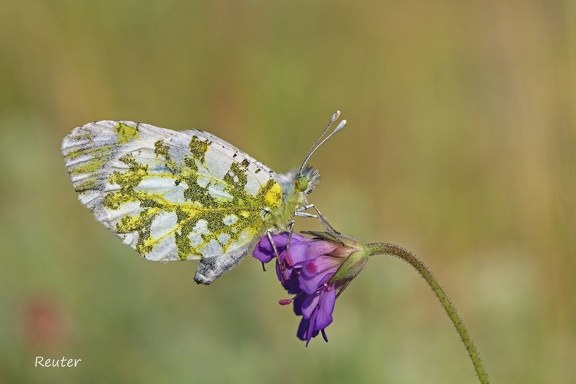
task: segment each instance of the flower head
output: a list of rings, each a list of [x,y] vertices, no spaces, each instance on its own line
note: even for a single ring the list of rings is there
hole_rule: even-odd
[[[327,341],[325,328],[333,322],[332,315],[337,297],[363,268],[367,260],[368,254],[366,247],[357,241],[343,235],[325,232],[304,232],[315,236],[311,238],[296,234],[283,233],[271,236],[273,245],[268,236],[263,236],[253,252],[253,256],[263,263],[269,263],[277,255],[276,270],[278,278],[289,294],[296,295],[291,299],[280,300],[280,304],[285,305],[293,303],[295,314],[302,317],[298,330],[297,336],[308,343],[321,332],[323,337]]]

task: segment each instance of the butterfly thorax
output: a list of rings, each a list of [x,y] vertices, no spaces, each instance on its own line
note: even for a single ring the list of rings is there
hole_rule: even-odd
[[[275,212],[270,212],[271,216],[271,221],[275,227],[281,230],[286,228],[294,216],[294,212],[299,208],[304,206],[308,203],[307,199],[307,195],[311,193],[319,183],[320,174],[315,168],[308,166],[301,171],[298,169],[293,169],[286,173],[276,175],[276,180],[279,184],[282,190],[282,206]]]

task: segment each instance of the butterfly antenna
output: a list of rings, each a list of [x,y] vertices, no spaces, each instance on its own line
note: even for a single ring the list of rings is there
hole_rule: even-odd
[[[304,160],[300,169],[299,174],[301,175],[305,166],[312,155],[317,149],[321,146],[331,137],[336,133],[341,130],[346,126],[347,122],[346,120],[342,120],[336,127],[328,136],[324,137],[326,133],[330,128],[333,124],[340,116],[340,111],[336,111],[332,116],[326,127],[322,132],[316,141],[314,142]]]

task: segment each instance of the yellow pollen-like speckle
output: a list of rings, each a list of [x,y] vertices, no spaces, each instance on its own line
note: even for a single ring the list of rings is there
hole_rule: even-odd
[[[138,128],[124,123],[118,123],[115,128],[115,132],[117,135],[117,144],[125,144],[137,138],[138,136]]]
[[[276,183],[268,190],[264,196],[264,200],[265,204],[269,207],[276,207],[280,206],[282,198],[282,191],[280,185]]]

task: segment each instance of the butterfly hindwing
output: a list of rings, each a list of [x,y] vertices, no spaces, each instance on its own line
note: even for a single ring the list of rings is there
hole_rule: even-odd
[[[73,184],[81,202],[92,210],[97,220],[110,229],[145,258],[158,261],[202,259],[196,277],[196,281],[208,284],[240,260],[264,231],[273,226],[269,213],[278,211],[282,204],[282,191],[273,171],[228,143],[208,133],[194,130],[178,132],[143,124],[125,121],[102,121],[84,125],[75,129],[63,140],[62,149]]]

